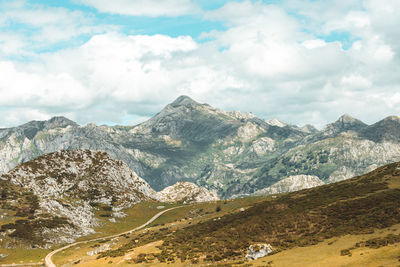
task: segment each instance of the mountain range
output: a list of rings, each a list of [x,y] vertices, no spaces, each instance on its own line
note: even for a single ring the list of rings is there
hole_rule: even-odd
[[[310,187],[309,182],[330,183],[350,178],[370,171],[382,165],[400,160],[400,117],[390,116],[372,125],[368,125],[348,115],[343,115],[336,122],[326,125],[321,131],[310,125],[302,127],[287,124],[276,119],[266,120],[257,117],[250,113],[228,112],[214,108],[207,104],[200,104],[186,96],[181,96],[147,121],[135,126],[110,126],[91,124],[81,126],[65,117],[55,117],[47,121],[32,121],[20,126],[6,129],[0,129],[0,173],[6,173],[17,165],[51,152],[63,150],[87,149],[107,152],[111,157],[123,162],[154,189],[159,191],[178,182],[191,182],[217,192],[221,199],[263,191],[268,192],[268,188],[286,178],[286,182],[279,185],[279,191],[290,191],[290,187],[303,188]],[[314,179],[303,179],[304,175],[314,176]]]

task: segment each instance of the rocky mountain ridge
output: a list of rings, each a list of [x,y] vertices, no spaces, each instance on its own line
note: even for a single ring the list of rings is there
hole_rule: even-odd
[[[99,126],[92,124],[81,126],[63,117],[57,117],[45,122],[31,122],[21,126],[8,129],[0,129],[0,172],[6,172],[18,164],[44,154],[64,149],[88,149],[105,151],[113,157],[124,162],[153,188],[159,191],[180,181],[192,182],[211,190],[216,190],[220,198],[227,198],[234,195],[249,194],[270,186],[289,176],[298,175],[312,175],[327,183],[345,179],[367,172],[375,167],[400,160],[400,123],[397,117],[389,117],[372,125],[368,125],[348,115],[343,116],[320,131],[309,125],[302,127],[287,124],[274,119],[268,121],[258,118],[251,113],[229,112],[216,109],[207,104],[201,104],[185,96],[181,96],[149,120],[136,126]]]

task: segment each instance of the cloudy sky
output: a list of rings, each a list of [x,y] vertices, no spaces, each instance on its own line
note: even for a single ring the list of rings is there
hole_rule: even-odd
[[[389,115],[400,115],[400,0],[266,0],[262,1],[192,0],[25,0],[0,0],[0,127],[10,127],[32,120],[44,120],[56,115],[64,115],[82,124],[88,123],[132,125],[147,119],[180,95],[185,94],[200,102],[226,110],[237,110],[251,112],[264,119],[277,118],[285,122],[301,125],[309,123],[321,127],[346,112],[370,124]]]

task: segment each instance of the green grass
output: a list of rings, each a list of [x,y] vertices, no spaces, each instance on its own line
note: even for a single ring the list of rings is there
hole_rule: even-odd
[[[0,264],[24,263],[35,263],[44,262],[44,259],[47,254],[51,252],[51,250],[39,249],[26,249],[16,248],[10,249],[0,248],[0,254],[4,254],[8,255],[7,257],[2,259],[0,257]]]
[[[118,248],[100,254],[97,258],[112,257],[118,257],[123,255],[133,248],[142,246],[151,242],[159,240],[167,235],[170,235],[174,229],[180,229],[189,225],[195,224],[209,220],[219,220],[222,216],[239,212],[239,208],[247,208],[266,199],[271,199],[271,197],[250,197],[248,198],[230,200],[224,200],[215,202],[197,203],[199,204],[188,205],[178,209],[170,211],[163,215],[149,226],[157,227],[151,231],[143,231],[134,235],[129,241]],[[168,258],[164,252],[162,255],[155,254],[154,257],[161,259]],[[171,227],[172,223],[176,222],[181,224],[183,220],[183,224],[179,226]],[[217,211],[216,207],[221,207],[220,211]],[[139,239],[139,243],[135,241]]]
[[[132,207],[128,209],[123,210],[128,216],[121,218],[116,218],[117,222],[115,223],[110,222],[108,217],[102,217],[99,215],[107,213],[101,208],[95,212],[95,216],[101,221],[101,226],[94,229],[97,233],[95,234],[79,238],[78,241],[88,240],[90,239],[117,234],[122,232],[130,230],[143,224],[156,214],[164,209],[157,209],[157,206],[165,206],[164,210],[171,207],[177,206],[177,204],[166,204],[153,201],[147,201],[136,204]]]

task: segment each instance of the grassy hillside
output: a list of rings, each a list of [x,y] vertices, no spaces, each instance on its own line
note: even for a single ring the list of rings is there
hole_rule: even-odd
[[[160,241],[151,242],[162,235],[177,231],[187,226],[210,220],[216,220],[224,215],[237,212],[242,207],[246,208],[272,197],[252,197],[250,198],[238,199],[226,201],[208,202],[181,206],[180,208],[167,212],[152,223],[149,228],[135,233],[125,235],[105,242],[96,241],[73,247],[55,255],[53,259],[57,265],[61,265],[73,262],[79,263],[82,266],[102,266],[104,263],[107,267],[111,263],[126,263],[125,258],[129,259],[129,254],[132,254],[132,247],[144,245],[143,251],[150,252],[146,249],[150,243],[161,245]],[[144,202],[124,212],[132,215],[121,219],[125,228],[131,223],[131,229],[137,226],[138,221],[144,222],[142,216],[155,210],[161,211],[155,208],[160,205],[165,205],[165,209],[171,206],[159,203]],[[114,234],[118,223],[111,228],[107,226],[97,229],[101,234],[101,236],[106,236],[110,234]],[[99,249],[101,250],[92,256],[87,254]],[[109,246],[110,250],[101,251],[103,246]],[[160,251],[154,247],[150,250],[154,252]],[[90,239],[100,235],[94,235],[84,239]],[[118,232],[122,232],[128,228],[122,229]],[[135,249],[135,254],[137,253],[137,249]]]
[[[262,202],[240,212],[233,212],[226,215],[206,221],[202,221],[177,229],[166,227],[158,231],[141,233],[123,246],[108,251],[98,256],[98,260],[108,260],[128,254],[135,255],[130,263],[207,263],[213,264],[236,261],[240,263],[244,258],[250,244],[261,243],[271,243],[276,255],[294,248],[310,247],[324,243],[328,240],[344,238],[349,235],[353,236],[370,235],[372,241],[365,241],[362,246],[375,243],[385,246],[397,244],[400,239],[398,235],[393,236],[387,235],[380,236],[373,240],[374,233],[385,231],[391,227],[396,227],[400,222],[400,163],[395,163],[380,168],[370,173],[346,181],[283,195]],[[339,257],[341,252],[346,255],[357,248],[356,244],[350,242],[343,252],[337,251]],[[157,248],[150,253],[134,253],[147,245],[151,247],[151,243]]]

